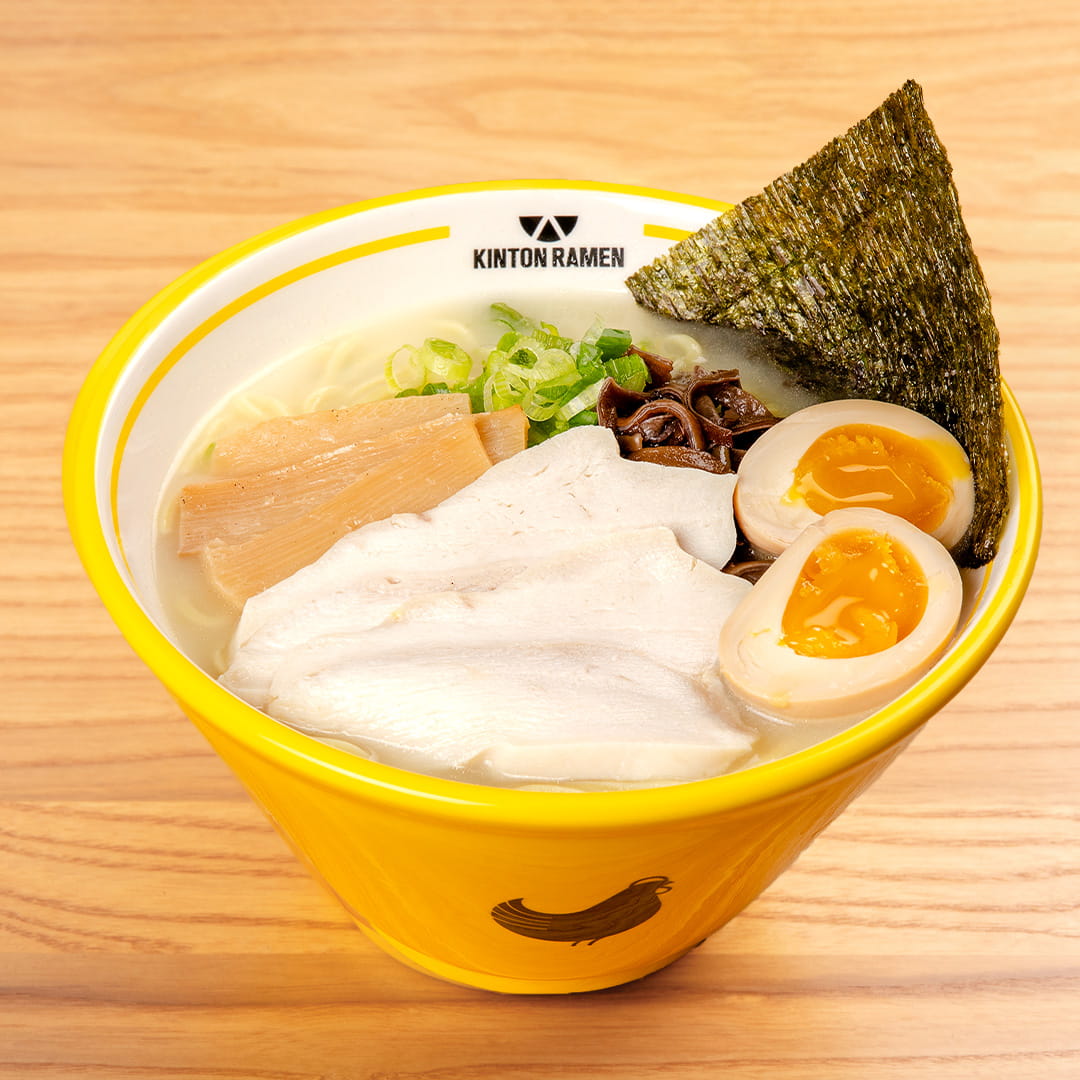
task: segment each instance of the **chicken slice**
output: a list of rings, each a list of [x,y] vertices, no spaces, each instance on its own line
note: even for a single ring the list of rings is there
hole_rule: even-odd
[[[344,625],[279,653],[265,704],[270,714],[312,734],[350,739],[381,758],[408,767],[446,772],[474,763],[503,781],[661,782],[692,779],[722,772],[749,754],[754,740],[738,723],[712,676],[721,624],[751,585],[689,556],[666,527],[593,535],[571,551],[558,553],[482,592],[442,591],[414,597],[396,608],[381,625],[369,626],[367,610],[352,629]]]
[[[754,743],[750,734],[720,718],[719,704],[703,683],[633,650],[582,644],[481,643],[463,646],[454,642],[403,656],[397,648],[360,650],[346,656],[334,648],[327,664],[317,649],[306,648],[275,683],[269,713],[311,734],[355,741],[378,760],[419,771],[450,773],[471,765],[492,770],[498,780],[539,782],[601,781],[609,783],[697,779],[721,773],[748,756]]]

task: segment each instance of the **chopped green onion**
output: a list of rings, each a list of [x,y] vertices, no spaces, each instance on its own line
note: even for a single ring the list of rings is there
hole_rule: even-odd
[[[602,381],[596,381],[586,385],[575,397],[558,408],[554,414],[557,419],[564,421],[569,421],[582,412],[593,409],[598,399]]]
[[[472,360],[468,353],[458,345],[441,339],[429,338],[419,347],[405,345],[391,354],[386,363],[385,378],[390,387],[397,392],[410,389],[419,390],[429,383],[442,383],[449,386],[460,384],[468,379],[472,368]]]
[[[649,382],[649,370],[643,359],[635,354],[627,354],[618,356],[606,362],[604,366],[607,374],[619,385],[636,392],[642,391]]]
[[[590,409],[577,414],[568,421],[568,427],[596,425],[598,421],[597,413],[595,409]]]
[[[422,353],[426,368],[425,375],[428,382],[442,381],[449,385],[461,383],[468,379],[472,368],[472,359],[464,349],[453,343],[440,339],[431,338],[426,340]]]
[[[609,328],[605,328],[595,344],[604,359],[611,359],[624,356],[627,352],[632,342],[631,335],[628,331]]]
[[[420,347],[404,346],[388,357],[385,380],[398,396],[458,392],[468,393],[473,411],[493,411],[519,404],[530,421],[530,446],[572,426],[597,423],[595,407],[603,381],[608,377],[634,391],[646,387],[650,373],[640,357],[628,353],[632,340],[628,331],[609,328],[598,321],[577,341],[562,336],[554,325],[530,319],[504,303],[492,304],[493,319],[506,328],[474,377],[472,359],[459,345],[430,337]]]
[[[385,380],[394,392],[412,389],[417,391],[423,380],[423,365],[418,359],[419,350],[414,346],[404,345],[389,356],[385,368]]]

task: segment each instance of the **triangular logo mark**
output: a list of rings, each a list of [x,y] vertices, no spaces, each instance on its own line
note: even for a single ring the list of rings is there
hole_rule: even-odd
[[[551,216],[535,215],[523,215],[518,217],[521,226],[526,233],[535,240],[546,243],[552,243],[562,240],[572,232],[578,221],[578,215],[555,215]]]

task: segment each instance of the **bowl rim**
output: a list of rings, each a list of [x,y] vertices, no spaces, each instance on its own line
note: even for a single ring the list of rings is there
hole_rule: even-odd
[[[490,787],[429,776],[366,760],[289,728],[237,698],[183,654],[145,612],[115,566],[102,523],[112,515],[97,503],[96,467],[101,430],[116,385],[140,344],[175,308],[225,270],[282,241],[327,223],[382,207],[464,193],[563,189],[662,200],[724,212],[732,204],[648,187],[579,180],[535,179],[474,182],[418,189],[343,205],[297,218],[231,246],[187,271],[141,306],[116,333],[90,369],[75,402],[66,433],[63,456],[63,498],[70,532],[88,577],[127,642],[197,724],[242,745],[266,761],[316,785],[409,811],[468,821],[473,827],[575,832],[692,819],[761,806],[838,777],[906,739],[965,685],[992,652],[1014,617],[1033,571],[1041,532],[1042,502],[1039,469],[1030,432],[1009,387],[1002,381],[1006,428],[1018,496],[1016,539],[997,590],[961,642],[908,691],[866,719],[827,739],[791,755],[717,777],[649,789],[602,792],[536,792]]]

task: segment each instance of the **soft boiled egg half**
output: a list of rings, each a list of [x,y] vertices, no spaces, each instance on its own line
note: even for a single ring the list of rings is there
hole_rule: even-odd
[[[906,519],[950,549],[960,540],[970,524],[974,505],[974,490],[969,459],[955,438],[933,420],[902,406],[874,400],[852,399],[819,403],[792,413],[758,438],[740,463],[734,500],[737,520],[749,542],[762,554],[778,555],[810,524],[832,510],[848,507],[873,507]]]
[[[902,692],[928,670],[952,637],[960,617],[963,595],[961,576],[949,553],[937,540],[902,518],[871,508],[847,508],[830,512],[805,529],[768,569],[731,614],[720,631],[719,667],[727,688],[752,707],[770,715],[793,721],[857,718],[868,714]]]

